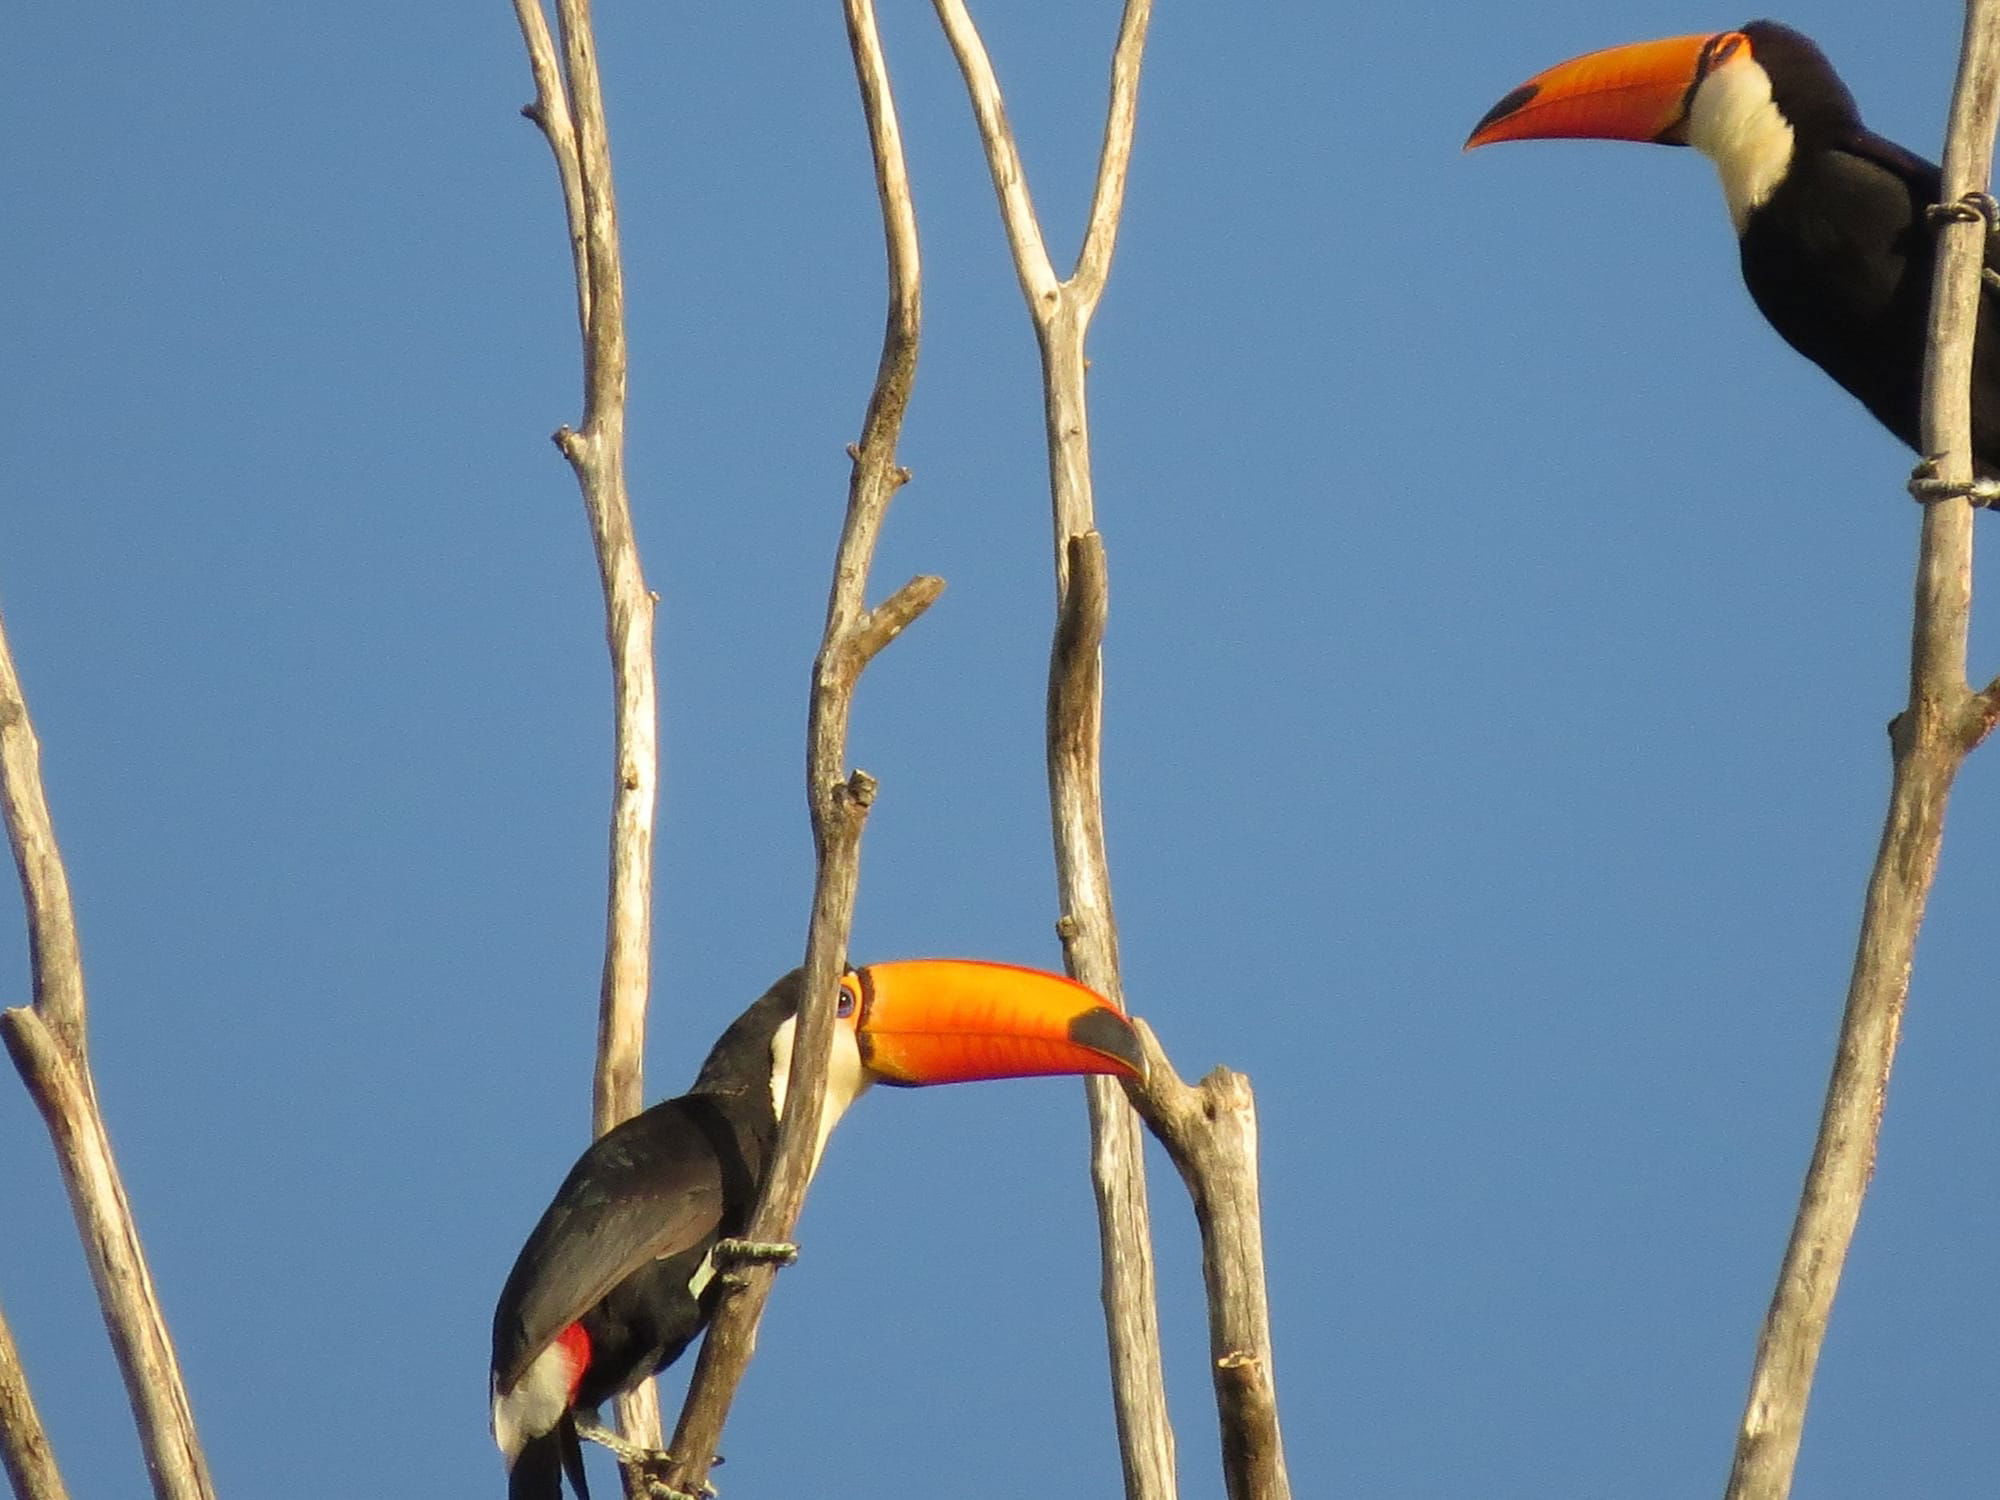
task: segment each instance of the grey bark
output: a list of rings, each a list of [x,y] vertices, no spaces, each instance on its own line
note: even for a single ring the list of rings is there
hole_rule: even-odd
[[[1760,1338],[1726,1494],[1730,1500],[1783,1500],[1790,1490],[1816,1365],[1873,1166],[1919,931],[1942,843],[1947,800],[1958,768],[2000,718],[2000,680],[1975,694],[1967,680],[1973,517],[1965,497],[1931,501],[1923,514],[1915,595],[1909,703],[1892,727],[1893,782],[1884,830],[1868,888],[1844,1016],[1819,1130],[1792,1233]],[[1941,225],[1924,406],[1925,474],[1957,486],[1971,481],[1970,378],[1987,225],[1975,217]],[[1970,0],[1943,168],[1944,200],[1956,204],[1989,181],[1996,119],[2000,117],[2000,3]]]

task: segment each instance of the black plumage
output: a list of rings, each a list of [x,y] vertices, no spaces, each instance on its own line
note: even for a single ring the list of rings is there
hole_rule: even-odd
[[[1811,40],[1779,24],[1760,20],[1742,28],[1771,81],[1773,102],[1795,132],[1791,163],[1767,200],[1748,214],[1740,238],[1742,274],[1753,300],[1772,326],[1793,348],[1821,367],[1909,448],[1921,450],[1921,391],[1937,238],[1928,210],[1941,200],[1941,174],[1934,164],[1865,128],[1847,87]],[[1984,477],[2000,477],[2000,332],[2000,259],[1989,235],[1986,278],[1981,291],[1973,386],[1973,447],[1976,470]]]
[[[496,1393],[514,1390],[537,1357],[572,1323],[588,1341],[588,1358],[570,1405],[589,1409],[677,1359],[713,1312],[713,1286],[692,1286],[716,1241],[744,1231],[776,1139],[777,1119],[771,1095],[772,1041],[779,1027],[796,1014],[800,982],[796,971],[785,976],[729,1027],[713,1047],[689,1093],[653,1106],[604,1134],[575,1164],[524,1245],[498,1301],[493,1328],[492,1372]],[[509,1471],[512,1500],[544,1500],[559,1493],[562,1461],[578,1451],[573,1419],[566,1413],[554,1429],[528,1437]],[[570,1459],[574,1486],[583,1495],[580,1460]]]

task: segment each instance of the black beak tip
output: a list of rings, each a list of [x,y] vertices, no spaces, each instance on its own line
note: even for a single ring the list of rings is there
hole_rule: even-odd
[[[1510,92],[1491,108],[1475,125],[1469,134],[1466,143],[1468,149],[1479,134],[1490,126],[1518,111],[1530,102],[1539,92],[1539,84],[1524,84]]]
[[[1070,1042],[1115,1059],[1127,1065],[1135,1076],[1144,1077],[1145,1068],[1136,1033],[1127,1019],[1109,1007],[1091,1009],[1069,1023],[1067,1030]]]

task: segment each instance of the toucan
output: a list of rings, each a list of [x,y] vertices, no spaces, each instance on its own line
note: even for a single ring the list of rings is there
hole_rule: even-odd
[[[494,1318],[491,1382],[493,1433],[509,1469],[509,1500],[560,1500],[564,1471],[581,1500],[587,1499],[577,1426],[596,1436],[595,1408],[673,1362],[707,1324],[720,1292],[713,1252],[718,1241],[742,1235],[755,1208],[785,1105],[802,980],[797,969],[779,980],[721,1034],[688,1093],[653,1106],[601,1135],[578,1159],[524,1244],[500,1295]],[[839,983],[835,1037],[813,1159],[815,1168],[835,1122],[871,1083],[911,1086],[1054,1074],[1140,1075],[1144,1066],[1131,1023],[1096,993],[1062,976],[996,962],[932,959],[880,963],[847,971]]]
[[[1853,96],[1809,38],[1772,20],[1757,20],[1733,30],[1614,47],[1559,63],[1508,93],[1474,126],[1465,148],[1518,139],[1591,138],[1693,146],[1713,160],[1739,241],[1743,277],[1754,302],[1780,335],[1859,400],[1896,437],[1918,450],[1922,380],[1941,182],[1936,166],[1863,127]],[[1972,426],[1974,469],[1984,479],[2000,478],[2000,289],[2000,265],[1990,227],[1976,336]]]

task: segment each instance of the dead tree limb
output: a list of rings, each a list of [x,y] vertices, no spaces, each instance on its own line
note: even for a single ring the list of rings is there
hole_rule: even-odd
[[[1232,1500],[1290,1500],[1278,1415],[1262,1241],[1255,1102],[1248,1076],[1218,1067],[1193,1088],[1181,1080],[1148,1026],[1138,1023],[1148,1065],[1145,1079],[1124,1084],[1128,1099],[1173,1160],[1191,1195],[1202,1246],[1210,1332],[1211,1376],[1216,1400],[1226,1492]],[[1079,755],[1100,701],[1100,649],[1109,608],[1102,540],[1093,531],[1070,540],[1068,606],[1060,618],[1054,647],[1049,711],[1054,755]],[[1101,821],[1101,806],[1085,798],[1072,815],[1087,824]]]
[[[180,1370],[96,1098],[87,1056],[86,994],[72,900],[42,782],[39,747],[4,630],[0,627],[0,793],[23,894],[30,938],[33,1004],[0,1012],[0,1034],[50,1133],[157,1498],[161,1500],[213,1500],[213,1487]]]
[[[4,1315],[0,1313],[0,1465],[4,1465],[17,1500],[68,1500],[68,1493],[62,1479],[25,1374],[19,1353]]]
[[[1263,1252],[1254,1094],[1247,1076],[1218,1066],[1193,1087],[1181,1080],[1148,1026],[1139,1020],[1135,1022],[1147,1060],[1146,1078],[1127,1087],[1132,1103],[1173,1160],[1191,1195],[1201,1236],[1210,1333],[1211,1375],[1217,1404],[1226,1492],[1231,1500],[1288,1500],[1290,1491],[1279,1425]]]
[[[1925,386],[1920,493],[1959,492],[1925,504],[1917,572],[1909,704],[1892,727],[1893,781],[1887,818],[1868,890],[1842,1027],[1812,1162],[1773,1299],[1762,1330],[1727,1494],[1731,1500],[1781,1500],[1790,1491],[1814,1371],[1873,1165],[1919,929],[1937,864],[1949,791],[1963,761],[1992,728],[2000,706],[2000,681],[1975,694],[1967,678],[1973,520],[1965,491],[1972,481],[1970,379],[1991,199],[1980,197],[1990,176],[1996,118],[2000,118],[2000,0],[1970,0],[1943,168],[1944,199]]]
[[[896,464],[896,447],[915,372],[920,322],[920,259],[914,210],[895,107],[872,0],[845,0],[847,27],[869,134],[886,241],[889,291],[883,348],[859,443],[849,450],[852,463],[846,515],[835,561],[823,638],[814,666],[807,739],[806,790],[818,863],[798,1030],[778,1144],[748,1238],[766,1242],[789,1241],[807,1188],[834,1030],[836,990],[844,969],[858,886],[860,841],[876,782],[864,772],[846,770],[846,744],[856,683],[870,660],[927,608],[943,589],[943,579],[919,575],[871,611],[865,600],[874,550],[890,501],[909,475]],[[676,1457],[667,1482],[683,1493],[697,1493],[704,1484],[734,1394],[748,1363],[776,1267],[764,1262],[742,1267],[736,1288],[720,1305],[706,1335],[672,1445]]]
[[[603,589],[614,689],[614,772],[610,826],[606,941],[601,983],[592,1126],[599,1135],[643,1107],[643,1041],[650,977],[653,834],[659,770],[657,687],[653,651],[655,599],[644,580],[627,492],[624,466],[627,357],[621,264],[610,152],[588,0],[556,0],[560,55],[539,0],[514,0],[536,88],[536,100],[522,111],[541,128],[557,164],[574,264],[583,359],[584,407],[581,427],[558,429],[553,438],[575,473],[590,526]],[[632,1442],[654,1448],[660,1443],[659,1397],[649,1381],[617,1400],[620,1428]]]
[[[1126,0],[1113,53],[1109,105],[1088,230],[1076,265],[1068,280],[1059,279],[1049,258],[999,84],[979,33],[961,0],[933,0],[936,11],[964,77],[1041,358],[1053,518],[1058,620],[1051,664],[1048,756],[1060,907],[1059,928],[1069,974],[1122,1006],[1123,1000],[1102,823],[1100,766],[1101,678],[1095,637],[1101,636],[1103,600],[1079,597],[1071,564],[1078,542],[1087,537],[1100,564],[1103,547],[1096,541],[1086,398],[1085,336],[1106,284],[1119,224],[1136,114],[1137,88],[1150,9],[1149,0]],[[1167,1500],[1176,1493],[1174,1442],[1166,1405],[1141,1135],[1116,1083],[1094,1077],[1085,1081],[1092,1131],[1092,1177],[1098,1205],[1105,1309],[1116,1420],[1128,1500]],[[1093,636],[1086,649],[1064,650],[1081,633]]]

